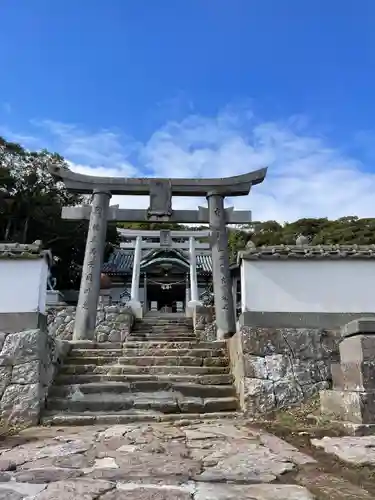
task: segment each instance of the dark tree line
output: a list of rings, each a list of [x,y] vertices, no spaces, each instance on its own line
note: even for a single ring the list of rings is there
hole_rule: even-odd
[[[27,151],[19,145],[8,142],[0,137],[0,241],[7,242],[30,243],[36,240],[42,240],[44,248],[50,249],[57,259],[53,271],[61,289],[76,288],[79,284],[88,225],[87,221],[69,221],[61,219],[61,210],[63,206],[72,206],[82,202],[82,197],[68,193],[62,183],[57,183],[48,172],[48,163],[64,164],[64,160],[61,156],[44,151],[34,152]],[[118,236],[115,225],[109,225],[107,235],[107,253],[110,249],[112,244],[116,244]]]
[[[375,218],[359,218],[356,216],[347,216],[335,220],[331,220],[327,218],[304,218],[293,222],[282,224],[275,221],[254,222],[237,230],[231,230],[229,236],[229,243],[232,259],[235,258],[237,251],[246,247],[246,244],[250,237],[255,246],[268,246],[284,244],[291,245],[295,244],[296,238],[301,234],[308,237],[311,245],[316,245],[353,244],[364,245],[375,244]]]

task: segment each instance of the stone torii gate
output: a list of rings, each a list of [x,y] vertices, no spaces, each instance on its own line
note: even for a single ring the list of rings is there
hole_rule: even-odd
[[[224,209],[224,200],[226,196],[248,195],[252,186],[263,182],[267,172],[266,168],[241,175],[225,178],[211,179],[120,178],[89,176],[75,173],[65,167],[51,165],[49,169],[53,176],[64,183],[67,189],[72,192],[92,195],[92,204],[80,207],[63,207],[62,217],[66,219],[89,219],[89,225],[74,332],[74,340],[93,340],[95,336],[96,315],[100,289],[100,278],[104,252],[107,225],[107,221],[146,222],[209,223],[212,258],[214,294],[217,330],[219,339],[229,337],[236,332],[236,324],[230,280],[228,242],[226,224],[238,224],[251,222],[251,211],[234,211],[233,207]],[[117,206],[109,206],[111,195],[150,195],[150,205],[147,210],[121,209]],[[198,210],[172,210],[172,195],[183,196],[207,197],[208,208],[198,206]]]

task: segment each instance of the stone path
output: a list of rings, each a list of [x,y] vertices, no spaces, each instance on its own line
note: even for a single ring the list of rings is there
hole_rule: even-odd
[[[171,423],[149,423],[96,427],[64,428],[39,428],[26,431],[19,437],[6,440],[0,447],[0,500],[74,500],[241,500],[311,500],[315,498],[305,487],[286,483],[284,474],[310,463],[314,463],[313,459],[276,437],[258,430],[250,429],[240,420],[182,421]]]

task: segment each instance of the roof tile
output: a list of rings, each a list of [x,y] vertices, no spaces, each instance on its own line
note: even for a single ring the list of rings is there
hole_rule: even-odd
[[[130,249],[115,249],[113,253],[110,256],[107,262],[102,265],[102,272],[111,275],[131,274],[134,260],[134,250]],[[212,273],[212,259],[210,254],[197,254],[197,271],[203,273]],[[177,252],[170,250],[170,252],[176,254]]]
[[[239,252],[238,259],[239,261],[243,259],[248,260],[255,260],[262,259],[266,260],[319,259],[327,259],[334,260],[346,258],[353,259],[364,259],[375,258],[375,245],[318,245],[312,246],[306,245],[302,246],[290,245],[279,245],[275,246],[271,246],[255,247]]]

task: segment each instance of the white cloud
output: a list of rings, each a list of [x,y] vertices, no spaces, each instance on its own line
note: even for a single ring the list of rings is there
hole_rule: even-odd
[[[330,146],[328,140],[308,133],[307,122],[304,117],[293,117],[285,122],[256,123],[251,112],[228,109],[214,118],[192,115],[181,121],[170,122],[153,134],[146,143],[140,143],[117,132],[106,130],[88,132],[77,126],[50,121],[36,122],[44,136],[44,146],[50,147],[50,140],[53,148],[70,160],[74,171],[91,175],[110,176],[208,177],[221,177],[234,175],[268,166],[268,174],[263,184],[254,187],[249,196],[230,200],[238,209],[252,209],[254,220],[276,219],[280,221],[293,220],[303,217],[326,217],[335,218],[347,215],[357,215],[361,217],[375,216],[373,197],[375,186],[375,174],[367,171],[361,162]],[[141,197],[115,197],[112,202],[123,207],[148,207],[148,199]],[[194,208],[205,201],[189,198],[175,198],[173,208]]]

